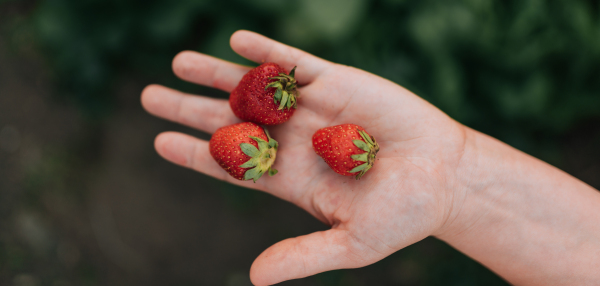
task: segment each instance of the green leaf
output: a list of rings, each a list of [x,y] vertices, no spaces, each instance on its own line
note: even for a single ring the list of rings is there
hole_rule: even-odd
[[[297,94],[294,94],[294,96],[290,98],[294,99],[292,101],[292,107],[296,108],[297,106]]]
[[[264,170],[260,170],[262,171],[259,171],[258,175],[255,177],[254,181],[255,183],[257,179],[258,180],[264,173]]]
[[[297,67],[296,65],[291,71],[290,70],[289,76],[293,78],[294,76],[295,78],[295,71]]]
[[[368,152],[369,150],[370,152],[370,148],[368,144],[361,140],[353,140],[354,145],[361,149]]]
[[[249,180],[251,179],[255,182],[261,177],[264,172],[257,167],[254,168],[249,170],[245,172],[244,178],[245,180]]]
[[[286,104],[288,100],[289,95],[288,94],[286,91],[282,91],[283,94],[282,99],[278,108],[278,110],[284,109],[283,108]]]
[[[251,157],[257,157],[260,153],[258,149],[254,146],[250,144],[246,143],[241,143],[240,146],[243,153]]]
[[[258,144],[258,149],[259,151],[263,151],[267,149],[268,149],[269,146],[268,142],[260,138],[253,136],[248,136],[252,139],[255,140]]]
[[[366,163],[361,165],[360,165],[354,168],[350,171],[349,172],[349,173],[353,173],[361,171],[367,167],[368,165],[368,163]]]
[[[369,135],[365,132],[360,130],[357,130],[358,132],[365,141],[366,142],[371,143],[369,144],[374,145],[374,143],[371,139]]]
[[[270,138],[269,141],[269,145],[272,149],[273,148],[277,149],[278,145],[278,142],[272,138]]]
[[[276,104],[278,100],[279,101],[280,101],[282,96],[282,89],[278,89],[275,91],[274,98]]]
[[[368,162],[368,153],[364,153],[360,154],[352,155],[351,158],[358,161]]]
[[[261,138],[254,136],[249,136],[250,138],[254,140],[258,143],[263,142],[267,142],[267,141]],[[263,130],[264,132],[264,129]]]
[[[367,135],[368,140],[371,145],[376,145],[375,141],[373,137],[367,134],[366,137]]]
[[[259,161],[257,158],[252,158],[243,164],[238,167],[243,168],[247,168],[254,167],[258,165]]]
[[[275,168],[270,168],[269,171],[269,176],[272,176],[278,173],[278,170],[274,169]]]
[[[269,83],[269,84],[265,86],[265,90],[271,87],[283,88],[283,87],[279,81],[274,81],[276,82]]]
[[[248,180],[253,179],[257,176],[259,172],[259,168],[257,167],[254,168],[249,170],[248,169],[244,175],[244,180]]]
[[[362,165],[366,165],[366,167],[357,174],[355,178],[357,179],[355,180],[359,180],[363,175],[365,175],[366,172],[372,168],[372,165],[371,165],[367,163]]]

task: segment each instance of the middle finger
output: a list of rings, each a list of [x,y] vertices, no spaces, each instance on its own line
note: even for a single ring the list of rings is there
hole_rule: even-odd
[[[141,100],[143,107],[150,113],[159,117],[195,128],[210,133],[214,133],[218,128],[236,123],[241,122],[233,113],[227,100],[213,98],[188,94],[159,85],[150,85],[143,90]]]
[[[230,92],[235,88],[241,79],[251,68],[192,51],[184,51],[176,55],[172,63],[172,67],[175,74],[183,80],[198,84],[223,90],[223,91]]]

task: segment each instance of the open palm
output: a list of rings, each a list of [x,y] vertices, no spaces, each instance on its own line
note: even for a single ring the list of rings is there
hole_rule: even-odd
[[[256,182],[235,180],[222,170],[209,154],[208,142],[181,133],[165,132],[156,137],[155,147],[160,155],[175,163],[232,183],[267,192],[298,205],[331,227],[331,229],[281,241],[268,249],[257,258],[251,269],[251,279],[255,285],[268,285],[333,269],[361,267],[378,261],[398,250],[442,230],[454,213],[455,203],[461,196],[456,174],[459,168],[465,144],[465,128],[425,101],[396,84],[361,70],[332,63],[248,31],[238,31],[231,38],[231,46],[239,54],[256,62],[275,62],[287,69],[297,66],[296,77],[301,86],[298,108],[294,116],[286,123],[268,129],[280,145],[275,166],[279,173],[272,177],[265,176]],[[334,173],[312,149],[312,136],[317,129],[350,122],[362,126],[378,141],[381,149],[373,168],[359,181]],[[142,104],[152,114],[211,133],[220,127],[240,122],[233,114],[227,101],[182,93],[162,86],[151,85],[142,92]],[[182,52],[173,60],[173,69],[178,76],[185,80],[230,92],[250,68],[194,52]]]

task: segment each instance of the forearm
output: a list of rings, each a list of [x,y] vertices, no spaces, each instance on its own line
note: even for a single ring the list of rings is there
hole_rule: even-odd
[[[491,269],[512,283],[520,285],[586,285],[600,282],[600,192],[560,170],[481,133],[469,129],[465,159],[466,164],[459,169],[464,189],[463,195],[458,195],[454,204],[457,208],[449,218],[446,228],[438,237]]]

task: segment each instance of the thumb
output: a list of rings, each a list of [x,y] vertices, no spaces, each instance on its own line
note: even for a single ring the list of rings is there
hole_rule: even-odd
[[[364,245],[346,230],[338,229],[332,229],[325,231],[321,231],[298,237],[287,239],[275,244],[260,254],[253,264],[250,271],[250,277],[253,284],[259,286],[270,285],[292,279],[302,278],[326,271],[347,268],[356,268],[371,264],[381,259],[374,256],[377,252],[368,251],[368,247]]]

